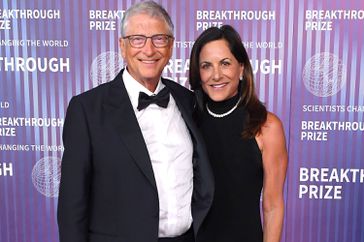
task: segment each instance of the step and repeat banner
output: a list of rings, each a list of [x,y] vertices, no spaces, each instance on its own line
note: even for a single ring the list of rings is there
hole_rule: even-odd
[[[229,0],[181,1],[161,0],[161,4],[168,10],[175,24],[175,39],[173,56],[163,74],[188,88],[189,55],[195,39],[205,28],[230,24],[238,30],[250,56],[255,75],[257,92],[269,110],[277,114],[284,124],[289,152],[289,163],[286,184],[286,214],[282,242],[364,242],[364,72],[364,1],[300,0]],[[136,1],[130,0],[91,0],[69,1],[1,0],[0,7],[0,242],[58,242],[56,213],[62,153],[64,149],[61,138],[66,108],[71,97],[112,79],[124,65],[118,46],[120,21],[126,9]]]

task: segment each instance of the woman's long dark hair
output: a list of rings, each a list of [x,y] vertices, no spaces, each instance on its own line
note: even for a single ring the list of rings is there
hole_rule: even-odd
[[[253,72],[249,57],[243,44],[239,34],[231,25],[225,25],[220,28],[216,27],[212,27],[206,30],[196,39],[191,52],[190,61],[189,80],[191,87],[195,94],[198,111],[204,111],[207,97],[202,89],[201,82],[199,61],[201,49],[209,42],[222,39],[227,41],[230,51],[238,61],[238,62],[244,66],[243,79],[239,86],[239,92],[241,95],[241,100],[239,105],[243,105],[247,112],[247,117],[245,121],[245,127],[242,133],[242,138],[254,138],[261,130],[262,125],[264,124],[267,118],[267,111],[264,105],[259,100],[255,91]]]

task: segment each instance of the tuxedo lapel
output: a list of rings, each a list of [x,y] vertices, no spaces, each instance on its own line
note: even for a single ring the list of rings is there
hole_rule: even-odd
[[[188,97],[184,96],[186,94],[184,94],[177,90],[171,85],[170,84],[168,80],[162,79],[163,84],[170,90],[171,95],[172,95],[181,114],[186,124],[191,131],[191,132],[195,133],[195,127],[194,122],[192,118],[192,111],[189,103]]]
[[[212,203],[214,191],[214,180],[205,147],[203,139],[192,117],[192,104],[190,99],[185,92],[181,92],[175,85],[164,79],[163,83],[169,88],[172,95],[188,128],[189,128],[194,145],[194,156],[193,160],[194,172],[194,190],[192,202],[193,225],[195,234],[197,234],[202,223]]]
[[[155,179],[150,159],[144,139],[138,123],[133,109],[122,79],[122,72],[120,72],[118,76],[110,83],[109,94],[104,105],[105,107],[107,117],[111,122],[122,141],[127,148],[130,154],[141,170],[156,190],[157,190]]]

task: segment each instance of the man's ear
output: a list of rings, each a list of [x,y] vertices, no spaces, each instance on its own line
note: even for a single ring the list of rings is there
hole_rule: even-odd
[[[124,39],[120,37],[119,40],[119,46],[121,53],[122,57],[125,59],[126,48]]]

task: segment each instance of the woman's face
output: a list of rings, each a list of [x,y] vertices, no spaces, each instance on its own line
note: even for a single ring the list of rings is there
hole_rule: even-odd
[[[199,65],[200,75],[202,80],[201,84],[204,91],[213,101],[222,101],[230,98],[238,93],[239,78],[243,76],[243,72],[244,68],[242,64],[240,64],[230,51],[226,40],[219,40],[211,41],[202,47],[199,58],[200,60]]]

